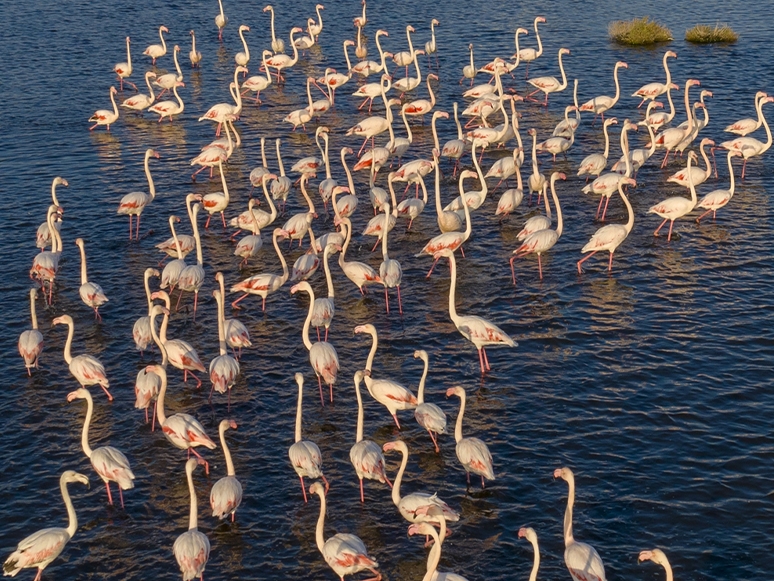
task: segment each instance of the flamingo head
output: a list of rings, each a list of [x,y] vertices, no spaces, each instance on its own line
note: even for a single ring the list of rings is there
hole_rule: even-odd
[[[688,88],[692,86],[701,86],[701,82],[699,80],[695,79],[688,79],[686,82],[686,88]]]
[[[389,35],[388,31],[381,29],[377,30],[375,37],[376,36],[385,36],[389,37]]]
[[[423,535],[428,536],[435,530],[433,526],[429,523],[425,522],[415,523],[409,526],[408,531],[408,536],[419,535]],[[418,509],[416,514],[419,514],[419,510],[427,508],[426,507],[422,507]]]
[[[90,488],[90,484],[89,480],[87,476],[76,472],[72,470],[67,470],[60,476],[61,481],[68,483],[75,482],[79,482],[85,485]]]
[[[535,21],[537,23],[545,23],[546,21],[546,19],[544,17],[540,16],[538,16]]]
[[[677,58],[677,54],[673,51],[670,50],[665,53],[665,57]]]
[[[562,468],[558,468],[554,471],[553,475],[555,479],[561,478],[567,481],[573,478],[573,474],[569,467],[563,467]]]
[[[354,328],[354,334],[358,334],[365,333],[375,335],[376,333],[375,327],[371,324],[367,324],[363,325],[359,325]]]
[[[455,387],[448,388],[446,392],[446,397],[456,396],[461,397],[465,395],[464,389],[460,386],[453,386]],[[441,255],[444,251],[439,252]],[[444,249],[445,250],[449,251],[448,249]]]
[[[537,132],[536,133],[536,129],[532,128],[530,128],[527,133],[530,135],[535,136]]]
[[[401,440],[394,440],[396,441],[386,442],[383,446],[383,451],[388,452],[388,451],[397,450],[402,452],[406,454],[408,450],[406,444]]]
[[[638,559],[639,562],[646,561],[651,561],[655,563],[663,565],[663,564],[668,563],[666,556],[660,549],[653,549],[651,550],[647,550],[640,552]]]
[[[536,542],[537,536],[534,530],[530,527],[523,527],[519,529],[518,534],[518,538],[525,538],[531,542]]]
[[[435,73],[431,73],[427,75],[427,79],[432,78],[436,80],[440,80],[439,79],[438,75],[434,74]],[[448,117],[448,114],[447,115]]]
[[[356,43],[353,40],[349,39],[344,41],[344,45],[345,47],[350,46],[355,46]]]
[[[147,269],[150,271],[149,274],[149,275],[154,277],[158,277],[160,276],[160,272],[156,269]]]
[[[160,158],[160,154],[155,150],[150,150],[150,155],[158,159]]]
[[[191,30],[189,33],[189,35],[193,36],[195,35],[194,30]]]
[[[519,34],[528,35],[529,33],[528,29],[523,28],[519,28],[516,30],[516,34],[519,35]]]
[[[557,172],[557,179],[566,180],[566,174],[564,173]]]
[[[76,399],[85,399],[90,398],[90,393],[84,388],[80,388],[70,393],[67,396],[67,401],[70,402],[74,401]]]
[[[604,123],[607,126],[611,125],[616,124],[618,123],[617,118],[611,117],[607,119],[606,119]]]
[[[250,31],[250,27],[246,25],[241,25],[239,28],[239,30],[240,32],[245,31]]]
[[[118,91],[117,90],[115,87],[111,86],[110,90],[110,94],[117,94]]]
[[[303,29],[300,27],[295,27],[291,29],[290,34],[292,34],[296,33],[303,32]]]
[[[263,12],[272,11],[273,13],[273,7],[270,5],[268,5],[263,8]]]
[[[409,25],[408,25],[406,29],[408,33],[409,32],[413,33],[415,32],[415,28],[413,26]]]
[[[238,426],[235,420],[231,419],[227,419],[222,421],[227,423],[228,428],[236,430]]]
[[[616,67],[621,68],[628,68],[628,64],[626,62],[622,61],[618,61],[616,64]]]
[[[571,53],[570,49],[566,48],[561,48],[559,52],[560,55],[565,54],[569,55]]]
[[[427,352],[424,350],[416,350],[413,355],[415,359],[420,358],[424,361],[428,361],[429,359]]]
[[[314,482],[310,487],[309,490],[310,494],[316,494],[320,496],[321,498],[325,496],[325,493],[323,485],[318,482]]]
[[[169,33],[169,29],[165,26],[161,26],[160,29],[160,31],[167,33]]]
[[[68,315],[63,315],[52,320],[52,325],[67,324],[73,321],[72,320]]]
[[[620,181],[622,185],[629,185],[635,187],[636,187],[637,184],[636,179],[629,177],[623,177]]]
[[[468,50],[471,51],[473,50],[473,45],[471,42],[468,46]]]
[[[324,5],[320,4],[317,4],[315,8],[319,10],[323,10],[324,9]]]

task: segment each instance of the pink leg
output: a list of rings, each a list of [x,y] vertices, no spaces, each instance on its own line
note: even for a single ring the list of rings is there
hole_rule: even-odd
[[[585,257],[579,261],[578,260],[577,266],[579,275],[583,273],[581,266],[583,262],[584,262],[596,254],[599,251],[593,251]]]
[[[302,477],[299,476],[300,481],[301,485],[304,502],[306,503],[308,502],[306,494],[304,482]]]
[[[481,476],[481,479],[482,489],[486,488],[485,487],[485,481],[483,476]]]
[[[206,475],[209,475],[209,465],[207,461],[197,452],[196,452],[195,448],[189,448],[190,452],[191,452],[195,455],[204,463],[205,467],[205,471]]]
[[[440,449],[435,436],[432,431],[428,430],[428,432],[434,444],[435,449],[436,453],[440,453]]]
[[[109,401],[113,401],[113,398],[106,387],[102,385],[99,386],[103,389],[103,390],[107,396]]]
[[[389,313],[389,299],[388,290],[386,286],[385,285],[384,291],[385,299],[386,311],[388,315]]]
[[[132,216],[130,213],[129,218],[129,226],[130,242],[132,239],[132,231],[133,233],[132,226]]]
[[[334,399],[333,396],[333,385],[332,382],[329,386],[330,402],[332,403]]]
[[[244,294],[244,295],[235,301],[232,302],[232,308],[235,309],[241,309],[241,307],[238,307],[237,304],[249,296],[248,294]]]
[[[658,236],[658,234],[661,229],[665,224],[667,220],[668,219],[664,219],[660,225],[656,230],[654,233],[654,236]]]
[[[484,359],[484,362],[487,370],[491,370],[491,368],[488,362],[488,358],[486,354],[485,348],[482,347],[482,351]]]
[[[393,414],[394,422],[395,420],[396,425],[400,431],[400,425],[396,414]]]
[[[429,278],[431,275],[433,270],[439,259],[440,258],[436,258],[433,263],[430,270],[428,272],[426,276],[426,278]]]
[[[372,248],[371,252],[374,252],[376,248],[377,248],[381,241],[382,237],[378,237],[373,247]]]
[[[610,252],[609,262],[609,266],[608,271],[611,272],[612,272],[612,265],[614,253],[612,252]]]
[[[701,216],[696,219],[696,224],[700,223],[701,219],[702,219],[708,214],[714,210],[708,210],[701,215]],[[713,220],[714,218],[714,213],[713,215]]]
[[[512,280],[514,287],[516,284],[516,279],[515,275],[514,262],[518,255],[514,255],[510,260],[510,266],[512,274]]]
[[[399,305],[399,312],[402,316],[403,313],[402,308],[402,301],[401,297],[400,286],[399,285],[395,288],[397,288],[397,292]]]
[[[671,222],[670,220],[670,225],[668,235],[668,241],[671,241],[671,237],[674,221],[673,219]]]
[[[361,478],[359,483],[360,487],[360,495],[361,503],[364,503],[364,494],[363,479]]]
[[[482,376],[485,372],[484,363],[483,358],[482,351],[480,348],[478,351],[480,363],[480,365]]]
[[[120,498],[121,504],[122,509],[124,509],[124,503],[122,494],[122,490],[120,486],[121,485],[118,485],[118,489]]]
[[[601,220],[603,222],[605,221],[606,213],[610,199],[610,197],[607,197],[604,208]]]
[[[321,381],[321,377],[318,375],[317,377],[319,390],[321,401],[322,406],[324,407],[324,398],[323,394]]]
[[[107,493],[110,505],[113,505],[112,497],[110,489],[109,482],[106,482],[105,485],[106,485]]]
[[[154,401],[154,409],[152,421],[152,432],[155,431],[155,425],[157,410],[156,412],[157,406],[157,401],[158,400]]]
[[[542,267],[541,256],[542,255],[538,254],[539,273],[539,277],[541,281],[543,278],[542,271]]]

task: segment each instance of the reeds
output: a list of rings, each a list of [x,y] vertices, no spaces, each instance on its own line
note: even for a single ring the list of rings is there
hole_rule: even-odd
[[[643,17],[627,21],[614,21],[609,24],[608,30],[611,40],[620,44],[632,46],[640,46],[666,42],[673,40],[671,31],[665,26],[647,17]]]
[[[692,43],[699,44],[726,43],[732,43],[737,41],[739,36],[735,31],[725,24],[717,24],[713,27],[709,25],[698,24],[687,30],[685,36],[685,40]]]

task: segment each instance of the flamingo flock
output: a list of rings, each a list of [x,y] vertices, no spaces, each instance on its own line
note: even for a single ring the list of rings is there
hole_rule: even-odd
[[[433,401],[441,393],[460,402],[453,427],[458,471],[465,472],[467,488],[494,486],[505,466],[490,449],[479,422],[463,423],[470,392],[462,385],[425,385],[438,356],[420,348],[413,355],[423,366],[416,392],[376,366],[381,326],[366,322],[345,331],[366,359],[352,375],[337,353],[336,313],[339,296],[368,296],[372,288],[383,289],[386,315],[411,321],[403,299],[418,284],[407,267],[434,259],[426,277],[448,278],[448,313],[442,315],[476,351],[482,379],[498,366],[489,361],[488,347],[518,348],[513,322],[473,304],[457,287],[469,275],[464,247],[489,211],[503,224],[537,193],[537,204],[518,235],[519,246],[501,251],[498,260],[509,261],[513,286],[529,275],[515,275],[523,260],[535,255],[539,280],[556,275],[544,261],[548,255],[566,250],[566,230],[585,228],[568,220],[562,208],[568,199],[599,195],[596,224],[588,224],[589,242],[578,250],[577,274],[594,254],[608,252],[608,270],[636,224],[632,199],[645,197],[635,176],[660,147],[665,150],[661,169],[683,156],[687,165],[663,181],[688,189],[690,196],[668,196],[647,210],[662,219],[654,236],[670,221],[666,242],[672,244],[675,223],[699,210],[696,224],[730,204],[745,177],[748,161],[765,153],[773,143],[764,108],[774,97],[758,90],[753,103],[754,117],[739,120],[724,129],[737,137],[724,141],[701,138],[702,168],[692,146],[709,125],[710,90],[691,102],[690,88],[703,86],[698,78],[684,81],[685,122],[676,126],[669,61],[678,57],[671,49],[663,55],[664,82],[649,82],[632,95],[648,106],[638,122],[612,116],[622,99],[619,76],[635,73],[621,60],[612,69],[615,96],[597,95],[578,106],[578,81],[562,122],[544,139],[526,122],[532,153],[520,136],[529,107],[549,107],[568,87],[574,53],[562,46],[555,55],[560,76],[528,76],[546,58],[537,25],[552,26],[540,15],[533,22],[536,48],[519,46],[519,35],[531,39],[529,29],[517,28],[513,56],[499,56],[477,69],[472,44],[461,76],[471,84],[450,113],[441,110],[435,94],[445,80],[437,56],[444,51],[443,19],[431,19],[424,49],[415,48],[415,25],[405,24],[407,50],[385,27],[374,32],[378,60],[369,60],[363,29],[373,25],[362,0],[362,12],[353,19],[356,38],[343,40],[345,68],[297,76],[309,50],[330,51],[330,59],[342,56],[323,34],[322,4],[316,5],[316,16],[289,30],[287,46],[275,29],[275,8],[268,4],[271,46],[250,54],[251,26],[240,24],[237,32],[242,50],[234,55],[233,79],[227,88],[231,98],[191,117],[217,123],[215,138],[190,162],[220,182],[221,191],[180,196],[178,215],[187,216],[192,235],[177,233],[181,217],[168,216],[171,239],[154,241],[164,260],[149,255],[142,282],[145,294],[131,333],[140,356],[151,351],[156,362],[142,365],[135,382],[135,406],[175,449],[186,452],[186,466],[169,467],[189,487],[189,526],[170,546],[184,580],[203,578],[212,546],[200,527],[194,474],[200,464],[207,475],[219,442],[226,472],[210,489],[211,518],[236,522],[239,506],[258,491],[239,483],[239,466],[248,460],[229,450],[225,433],[238,427],[231,415],[232,391],[244,389],[242,358],[261,357],[245,322],[226,316],[227,293],[238,293],[231,310],[258,310],[251,297],[261,297],[261,311],[270,319],[279,302],[297,294],[295,320],[312,372],[288,354],[288,365],[299,369],[283,379],[287,392],[297,389],[294,441],[288,436],[290,465],[299,479],[304,503],[320,499],[319,515],[313,537],[324,561],[340,579],[365,571],[381,580],[379,551],[350,532],[325,536],[327,494],[338,482],[326,478],[322,465],[334,462],[303,429],[305,377],[316,377],[321,407],[335,403],[354,387],[358,407],[350,458],[364,506],[367,488],[392,499],[397,513],[409,522],[408,534],[424,536],[428,547],[426,581],[466,578],[438,571],[449,522],[459,522],[457,535],[465,536],[465,514],[431,492],[400,492],[405,478],[411,480],[406,421],[411,411],[430,450],[440,455],[450,428],[445,411]],[[113,504],[112,483],[118,491],[122,510],[133,502],[132,490],[143,475],[117,447],[91,447],[95,402],[88,387],[99,386],[110,401],[123,395],[112,389],[107,366],[90,352],[73,356],[75,317],[65,313],[49,323],[68,327],[63,359],[78,387],[65,398],[87,400],[80,444]],[[259,139],[262,164],[249,172],[249,183],[238,183],[230,158],[240,147],[258,157],[256,144],[242,138],[238,123],[251,107],[261,107],[278,85],[288,91],[294,82],[308,104],[284,118],[297,133],[316,121],[315,149],[291,167],[296,183],[284,172],[281,137],[275,140],[277,171],[268,165],[264,138]],[[57,359],[43,350],[47,340],[38,323],[38,296],[51,306],[66,289],[57,290],[63,252],[62,228],[66,215],[55,190],[69,181],[55,177],[45,221],[38,229],[30,276],[41,289],[30,289],[31,329],[22,332],[17,345],[27,376]],[[186,88],[177,45],[172,50],[174,73],[144,72],[148,96],[134,85],[130,37],[126,37],[126,61],[113,66],[120,88],[109,87],[112,109],[97,110],[89,119],[91,130],[118,124],[121,116],[152,111],[172,123],[190,115],[178,90]],[[79,524],[67,484],[89,482],[86,476],[67,469],[59,481],[69,520],[68,528],[46,528],[24,539],[4,563],[4,574],[14,576],[25,568],[37,568],[37,581],[75,535]],[[564,523],[565,563],[574,581],[605,581],[605,568],[597,550],[573,537],[575,475],[569,467],[552,472],[569,486]],[[209,373],[209,400],[220,419],[217,438],[210,437],[201,421],[187,412],[165,413],[167,389],[182,389],[170,366],[195,379],[198,390]],[[163,153],[149,146],[142,161],[148,190],[128,193],[118,203],[117,214],[129,217],[129,242],[137,246],[144,237],[139,220],[145,211],[156,214],[154,173],[166,171]],[[216,321],[205,321],[217,352],[207,365],[189,340],[168,336],[170,319],[191,311],[195,322],[201,293],[217,301]],[[208,213],[203,231],[237,228],[231,237],[244,278],[229,280],[206,259],[198,216]],[[95,244],[84,231],[75,241],[80,253],[80,297],[99,325],[111,318],[109,296],[88,274],[86,250]],[[564,163],[581,130],[592,132],[599,116],[605,151],[588,153],[576,174],[592,181],[581,188],[557,168],[542,172],[540,165]],[[335,90],[360,82],[352,93],[362,111],[343,136],[325,125],[336,107]],[[370,398],[386,409],[382,416],[396,436],[381,445],[370,437],[364,422],[363,384]],[[730,184],[701,194],[696,189],[718,176],[705,147],[725,151]],[[163,25],[158,28],[159,41],[143,51],[153,67],[168,54],[167,39],[183,33]],[[413,254],[389,246],[399,232],[398,218],[406,219],[406,231],[415,236]],[[533,546],[533,581],[541,564],[536,531],[527,526],[517,532]],[[203,68],[216,57],[197,50],[195,32],[191,30],[190,67]],[[671,567],[662,549],[642,550],[638,560],[662,564],[671,580]],[[433,146],[422,150],[413,136],[429,115]],[[627,221],[606,223],[608,204],[618,195]],[[221,0],[214,24],[220,42],[231,28]],[[377,237],[372,253],[381,245],[381,261],[360,251],[361,235]],[[265,272],[251,274],[250,259],[263,254],[275,263]],[[641,149],[630,147],[630,138],[641,126],[646,129],[651,141]],[[503,87],[523,64],[528,86]],[[621,160],[613,164],[611,131],[618,125]],[[138,92],[117,106],[116,95],[127,86]],[[360,236],[353,225],[368,213],[369,224]],[[438,123],[455,137],[440,145]],[[370,320],[377,300],[361,299]],[[662,95],[669,102],[669,112],[654,112]],[[302,203],[300,213],[284,216],[296,199]],[[368,170],[368,189],[353,179]],[[734,157],[743,159],[738,183],[735,178]],[[526,160],[530,171],[525,188],[521,171]],[[477,75],[489,76],[489,82],[473,87]],[[421,54],[433,71],[423,77]],[[763,126],[766,141],[749,136]],[[294,242],[301,253],[289,268]],[[272,232],[270,247],[261,236],[266,227]],[[325,175],[317,187],[311,182],[324,167]],[[352,45],[358,62],[352,67],[348,48]],[[312,88],[325,97],[313,102]],[[457,110],[470,120],[462,127]],[[487,200],[502,186],[498,201]],[[389,465],[400,455],[398,472]],[[174,98],[158,101],[165,91]],[[435,220],[427,207],[435,203]],[[490,190],[487,179],[499,180]],[[407,185],[396,193],[395,182]]]

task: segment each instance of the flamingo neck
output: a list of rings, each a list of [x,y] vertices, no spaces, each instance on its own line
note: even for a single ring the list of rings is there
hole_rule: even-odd
[[[692,166],[692,160],[689,155],[687,165],[687,170],[691,200],[694,207],[697,203],[697,194],[694,183],[692,171],[691,172]]]
[[[146,79],[146,84],[148,88],[151,102],[155,101],[155,94],[152,85],[150,81],[150,76],[146,74],[145,81]]]
[[[228,428],[228,424],[222,424],[220,428],[220,444],[223,449],[223,454],[226,458],[226,473],[229,476],[236,476],[236,472],[234,469],[234,462],[231,458],[231,450],[228,449],[228,445],[226,443],[226,431]]]
[[[290,36],[290,40],[294,55],[289,64],[286,68],[294,66],[298,60],[298,48],[295,42],[294,37],[295,33],[291,31]]]
[[[530,575],[529,581],[536,581],[539,568],[540,560],[540,556],[538,544],[536,539],[531,541],[533,548],[533,554],[534,552],[533,561],[533,566]]]
[[[342,229],[346,232],[343,234],[345,238],[344,243],[340,252],[338,261],[341,268],[344,269],[346,264],[345,256],[350,242],[351,227],[351,223],[348,224],[345,218],[340,224]],[[336,209],[336,198],[335,193],[332,198],[333,204],[334,209]],[[336,210],[336,214],[338,214],[338,210]]]
[[[557,217],[557,227],[556,229],[557,237],[561,236],[563,229],[563,221],[562,212],[558,197],[556,192],[555,185],[555,179],[552,179],[550,184],[552,197],[556,209]]]
[[[307,202],[309,209],[309,213],[315,214],[316,212],[313,202],[307,191],[306,186],[306,180],[302,179],[300,183],[301,185],[301,191],[303,196]]]
[[[390,207],[389,203],[385,203],[384,216],[382,238],[382,246],[383,262],[387,262],[389,260],[388,249],[388,229],[389,221]]]
[[[242,109],[242,105],[241,92],[239,89],[239,85],[238,78],[239,72],[236,68],[234,74],[234,79],[233,81],[236,89],[232,95],[235,100],[236,106],[236,115],[238,116]]]
[[[282,279],[283,277],[283,284],[289,277],[289,273],[287,263],[282,253],[278,243],[276,234],[273,238],[273,242],[275,249],[277,253],[282,266],[283,272]]]
[[[78,244],[79,248],[81,257],[81,285],[88,284],[87,267],[85,249],[84,244]]]
[[[52,200],[54,205],[58,206],[60,205],[58,201],[58,199],[56,195],[56,190],[58,183],[56,179],[52,181],[51,192]]]
[[[276,150],[279,168],[280,168],[280,176],[285,178],[285,174],[284,165],[282,161],[280,149],[281,141],[282,140],[278,139],[276,141]]]
[[[156,319],[156,313],[151,312],[150,317],[151,335],[155,344],[157,345],[162,356],[162,361],[161,365],[165,370],[169,359],[168,358],[167,351],[164,345],[164,341],[159,338],[159,335],[156,331],[155,321]],[[164,329],[166,335],[166,326]]]
[[[711,174],[712,167],[706,152],[706,143],[701,145],[700,150],[702,156],[706,166],[706,170],[705,170],[708,176]]]
[[[198,205],[193,208],[192,216],[193,218],[192,225],[193,233],[195,241],[197,256],[197,262],[199,266],[203,266],[203,257],[202,248],[198,226],[198,221],[197,217],[198,215],[199,207]]]
[[[218,328],[219,350],[220,357],[227,355],[227,347],[225,333],[225,319],[224,300],[223,295],[220,291],[216,291],[216,298],[218,313],[218,318],[217,322]]]
[[[625,227],[627,234],[631,232],[634,224],[634,214],[633,209],[630,202],[628,198],[623,191],[622,185],[619,181],[618,189],[621,197],[627,209],[628,217],[627,224],[626,222]]]
[[[451,276],[449,295],[449,307],[450,317],[456,325],[460,318],[457,314],[455,303],[456,295],[456,280],[457,276],[456,269],[456,260],[453,253],[449,256]],[[465,216],[469,216],[468,211]]]
[[[463,438],[462,431],[462,425],[466,404],[466,395],[463,390],[459,395],[460,401],[460,408],[458,416],[456,421],[455,428],[455,440],[458,444]]]
[[[159,30],[159,34],[162,46],[164,52],[165,54],[167,49],[166,45],[165,40],[163,36],[163,32],[161,28]]]
[[[579,121],[580,119],[580,111],[578,103],[577,95],[578,87],[578,79],[576,78],[574,82],[573,98],[574,102],[576,119]]]
[[[537,136],[536,131],[532,135],[533,139],[532,156],[532,163],[533,175],[539,175],[539,171],[538,166],[536,154]]]
[[[71,347],[74,334],[74,325],[71,319],[70,321],[67,322],[68,328],[68,334],[66,342],[64,349],[64,359],[68,365],[72,362]]]
[[[437,158],[434,158],[435,164],[435,199],[436,211],[439,222],[443,217],[443,213],[440,190],[440,170]]]
[[[112,106],[113,106],[114,114],[117,118],[119,114],[118,108],[115,99],[115,94],[111,89],[110,95]]]
[[[375,330],[371,335],[372,337],[372,345],[368,355],[365,367],[365,371],[371,372],[373,363],[378,346],[378,336]],[[366,380],[369,380],[368,376],[366,376]],[[366,381],[367,386],[368,385],[369,381]]]
[[[613,99],[613,104],[617,103],[620,97],[620,87],[618,73],[620,67],[616,64],[614,71],[614,79],[616,90],[615,95]]]
[[[189,530],[196,530],[198,526],[197,503],[197,498],[193,480],[193,475],[191,470],[187,470],[187,478],[190,496]]]
[[[667,98],[670,108],[670,112],[668,116],[667,122],[671,121],[674,117],[675,113],[674,103],[671,94],[671,83],[668,87],[667,92]]]
[[[55,216],[56,212],[54,211],[48,214],[48,224],[52,242],[51,243],[52,247],[51,254],[61,253],[62,247],[62,243],[61,236],[59,231],[56,227],[56,220]]]
[[[688,83],[686,83],[685,92],[685,97],[684,97],[687,119],[688,123],[687,134],[691,133],[693,129],[693,122],[692,109],[690,105],[689,90],[691,85]]]
[[[424,367],[422,375],[419,383],[417,396],[417,400],[418,404],[424,403],[424,390],[429,367],[429,359],[423,359]]]
[[[380,41],[380,35],[378,33],[375,37],[375,41],[378,51],[380,55],[381,64],[380,68],[378,72],[380,73],[387,70],[386,60],[386,56],[381,46]]]
[[[130,72],[132,67],[131,63],[131,59],[130,40],[128,36],[126,41],[127,55],[127,62]]]
[[[558,90],[560,91],[564,90],[567,86],[567,79],[565,69],[564,71],[562,56],[563,58],[563,53],[560,52],[558,58],[560,71],[562,76],[562,82]]]
[[[196,45],[195,34],[192,34],[192,52],[196,53]],[[222,4],[219,0],[219,4],[221,5],[221,14],[222,12]]]
[[[167,344],[167,333],[169,317],[169,313],[164,313],[160,329],[158,334],[158,338],[161,344]],[[167,294],[167,300],[165,301],[168,306],[165,308],[169,309],[170,302]],[[153,326],[154,318],[152,317],[151,321],[152,325],[151,328],[153,333]],[[156,337],[153,338],[156,339]]]
[[[568,496],[568,500],[564,518],[564,533],[565,545],[566,547],[573,543],[574,543],[573,530],[572,532],[573,520],[573,508],[575,497],[575,489],[574,476],[571,474],[567,480],[569,489]]]
[[[262,182],[262,188],[266,199],[271,211],[269,215],[270,216],[269,225],[276,219],[278,213],[276,207],[273,202],[272,198],[269,194],[267,187],[267,180],[263,179]]]
[[[759,99],[759,117],[764,127],[767,134],[767,141],[764,145],[763,150],[759,153],[762,153],[770,148],[772,144],[772,133],[767,121],[763,115],[762,108],[765,98]],[[61,238],[60,240],[60,249],[61,247]]]
[[[221,162],[220,166],[221,182],[222,182],[223,194],[227,204],[229,201],[229,193],[225,177],[225,173]],[[225,127],[228,135],[228,121]]]
[[[267,80],[267,85],[272,83],[270,69],[266,63],[266,55],[265,51],[262,55],[262,64],[266,72]],[[267,167],[265,155],[264,142],[265,144],[265,138],[261,138],[262,146],[262,157],[263,167]]]
[[[326,511],[326,499],[324,493],[321,491],[318,495],[320,498],[320,512],[316,527],[316,543],[320,552],[323,552],[325,543],[324,536],[324,526]]]
[[[671,566],[668,561],[665,560],[662,564],[662,565],[665,570],[666,577],[666,581],[673,581],[673,572]]]
[[[89,430],[93,412],[93,401],[90,395],[86,398],[87,408],[86,417],[85,417],[82,430],[81,442],[84,452],[88,458],[91,458],[93,451],[89,443]]]
[[[663,58],[663,65],[665,70],[666,76],[666,82],[667,88],[671,83],[671,73],[668,64],[668,55],[666,52]]]
[[[732,163],[732,151],[730,151],[727,157],[728,161],[728,165],[730,174],[730,182],[729,193],[731,197],[733,197],[735,188],[735,180]],[[34,301],[33,303],[32,310],[33,314],[33,318],[34,328],[38,328],[35,323],[34,312]]]
[[[144,169],[148,183],[151,200],[155,198],[155,187],[154,183],[149,167],[149,162],[151,154],[146,152],[144,164]]]
[[[178,54],[179,50],[173,50],[173,60],[177,73],[177,81],[182,81],[183,77],[183,75],[178,62]]]
[[[632,162],[630,154],[629,156],[628,131],[628,120],[624,121],[624,125],[621,132],[620,144],[625,161],[626,172],[625,173],[626,177],[631,177],[633,168],[632,167]]]
[[[655,153],[656,145],[656,138],[655,133],[651,124],[647,122],[647,126],[651,142],[650,148],[648,151],[648,159]]]
[[[437,124],[437,116],[433,115],[431,126],[434,142],[434,146],[436,150],[440,151],[441,149],[438,136],[436,122]],[[428,90],[430,94],[433,108],[436,100],[430,84],[430,79],[428,76],[427,82]]]
[[[398,506],[401,500],[400,489],[404,472],[406,468],[408,460],[408,455],[407,450],[401,448],[402,460],[398,472],[393,482],[393,486],[391,494],[394,505]]]
[[[351,77],[351,70],[352,68],[350,59],[347,51],[348,45],[346,41],[345,42],[343,46],[344,51],[344,55],[346,60],[348,72],[348,77]]]
[[[168,381],[166,372],[165,371],[160,375],[161,383],[156,404],[156,414],[160,426],[162,426],[166,423],[167,419],[165,412],[164,405]],[[159,342],[158,345],[163,348],[163,343]],[[153,318],[150,325],[153,330]],[[164,350],[164,357],[166,361],[166,350]],[[154,331],[154,339],[157,340],[157,338]],[[165,369],[165,364],[164,362],[162,369]]]
[[[430,552],[429,552],[425,576],[423,577],[423,581],[432,581],[436,574],[437,568],[440,561],[441,553],[441,547],[445,533],[445,518],[441,517],[440,519],[440,525],[444,530],[444,534],[440,534],[432,527],[430,533],[434,540],[433,546]]]
[[[244,31],[240,28],[239,34],[243,44],[245,55],[248,61],[250,57],[249,50],[248,46],[244,37]]]
[[[68,526],[66,531],[70,539],[73,537],[78,527],[78,522],[75,510],[67,488],[67,482],[63,478],[60,482],[60,491],[66,507],[68,515]]]
[[[272,39],[272,44],[276,43],[275,29],[274,22],[275,16],[273,8],[269,10],[271,15],[270,23]]]
[[[358,406],[358,411],[356,433],[356,444],[363,440],[364,416],[364,411],[360,389],[360,382],[359,375],[355,382],[355,389]]]
[[[409,27],[407,27],[406,30],[407,39],[409,47],[409,53],[412,57],[414,56],[414,52],[413,45],[411,37],[411,31]]]
[[[36,294],[36,290],[31,288],[30,295],[30,306],[32,326],[33,329],[36,330],[38,329],[38,325],[36,313],[36,306],[35,302]]]
[[[538,46],[538,50],[536,54],[536,58],[542,55],[543,50],[541,38],[540,39],[538,28],[538,21],[536,20],[534,24],[534,28],[537,42]]]
[[[610,126],[607,124],[603,124],[603,130],[605,141],[605,146],[603,156],[607,161],[607,159],[609,155],[609,146],[610,144],[608,128]]]
[[[516,172],[517,184],[517,189],[523,193],[523,184],[521,171],[516,159],[514,159],[514,163]]]
[[[313,346],[309,338],[309,332],[314,309],[315,296],[313,290],[310,286],[307,290],[310,300],[309,307],[306,319],[303,328],[302,333],[302,337],[304,344],[309,351],[312,347]],[[312,244],[313,247],[313,241]]]

